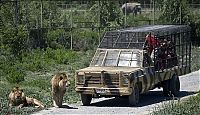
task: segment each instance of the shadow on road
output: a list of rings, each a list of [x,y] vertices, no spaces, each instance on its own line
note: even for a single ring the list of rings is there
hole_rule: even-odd
[[[139,107],[145,106],[158,103],[164,101],[171,100],[174,98],[172,97],[167,97],[163,95],[162,91],[150,91],[150,92],[140,95],[140,101],[138,105],[136,106]],[[128,102],[128,98],[113,98],[111,99],[110,99],[94,103],[91,104],[91,106],[102,107],[131,107]],[[178,97],[174,97],[175,101],[176,100],[189,95],[195,94],[197,92],[190,92],[184,91],[180,91],[180,93]]]
[[[67,106],[69,105],[61,105],[63,106],[59,108],[73,109],[78,109],[78,108]]]

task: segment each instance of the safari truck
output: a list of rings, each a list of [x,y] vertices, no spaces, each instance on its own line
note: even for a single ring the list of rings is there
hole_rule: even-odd
[[[105,33],[97,49],[91,62],[89,67],[81,69],[76,71],[75,82],[75,88],[76,92],[80,93],[83,105],[90,105],[92,98],[99,97],[127,97],[128,102],[132,106],[139,104],[139,95],[155,88],[163,88],[164,95],[169,96],[177,96],[180,90],[180,85],[179,76],[186,74],[190,72],[191,64],[191,47],[190,32],[191,28],[186,25],[152,25],[150,26],[136,27],[132,27],[128,28],[109,31]]]

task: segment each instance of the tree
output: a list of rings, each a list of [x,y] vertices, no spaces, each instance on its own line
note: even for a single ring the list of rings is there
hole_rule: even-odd
[[[187,24],[191,22],[190,20],[189,9],[188,5],[187,4],[187,0],[163,0],[162,6],[161,7],[162,13],[160,19],[161,20],[165,23],[168,22],[166,23],[173,24]]]
[[[122,25],[122,16],[120,15],[120,11],[119,4],[117,2],[111,1],[101,1],[100,10],[100,22],[101,26],[118,26]]]

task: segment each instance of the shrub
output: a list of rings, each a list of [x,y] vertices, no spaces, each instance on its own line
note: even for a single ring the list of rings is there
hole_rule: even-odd
[[[24,78],[26,74],[25,73],[20,67],[17,67],[17,65],[13,65],[12,67],[12,65],[8,63],[10,65],[6,65],[5,69],[4,67],[4,71],[6,74],[6,80],[11,83],[18,83],[25,80],[24,79]]]
[[[200,48],[198,47],[193,47],[192,50],[192,57],[191,61],[192,59],[191,64],[191,69],[192,71],[196,71],[199,70],[200,66],[200,61],[199,63],[200,55]]]
[[[37,87],[43,90],[49,90],[50,86],[51,88],[50,84],[50,80],[47,80],[43,78],[38,78],[40,79],[35,79],[23,82],[22,84],[25,86],[32,87]]]
[[[25,76],[24,72],[18,71],[11,71],[11,73],[5,78],[9,81],[7,82],[14,83],[18,83],[22,81],[24,81],[24,76]]]
[[[45,53],[45,58],[51,59],[55,60],[58,64],[67,64],[74,61],[75,60],[79,57],[77,53],[74,51],[67,50],[63,49],[58,49],[54,50],[50,48],[47,48],[46,52]]]

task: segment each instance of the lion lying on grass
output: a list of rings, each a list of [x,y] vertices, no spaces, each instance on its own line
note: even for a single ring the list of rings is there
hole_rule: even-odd
[[[42,103],[36,99],[32,98],[26,97],[23,91],[23,89],[21,89],[18,87],[14,87],[12,91],[10,93],[8,98],[9,100],[9,105],[10,107],[15,106],[19,107],[17,108],[23,108],[21,107],[32,105],[36,105],[42,108],[44,108],[44,107],[43,103]]]
[[[55,74],[51,80],[52,89],[53,105],[55,107],[62,107],[63,97],[66,91],[66,86],[67,88],[70,84],[68,76],[64,73],[59,73]]]

